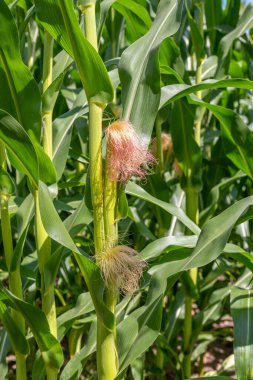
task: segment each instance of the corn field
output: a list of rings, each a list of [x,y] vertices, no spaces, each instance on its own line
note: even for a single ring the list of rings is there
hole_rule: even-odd
[[[181,380],[194,378],[220,380],[253,380],[253,38],[253,1],[239,0],[0,0],[0,325],[0,380]]]

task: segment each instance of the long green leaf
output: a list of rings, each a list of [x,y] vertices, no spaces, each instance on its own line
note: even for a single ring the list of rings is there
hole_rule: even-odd
[[[13,320],[4,302],[0,301],[0,318],[7,332],[13,348],[14,352],[26,356],[29,354],[30,348],[28,343],[25,337],[20,331],[18,327]]]
[[[126,21],[126,31],[127,37],[131,43],[132,42],[143,36],[146,32],[147,33],[152,23],[149,15],[147,11],[144,7],[139,4],[134,2],[130,2],[127,0],[118,0],[113,4],[113,8],[118,12],[123,15]]]
[[[195,85],[190,86],[186,84],[182,83],[173,85],[169,85],[162,88],[160,104],[160,108],[161,108],[187,95],[194,93],[198,91],[215,89],[220,88],[226,88],[231,87],[245,89],[253,89],[253,81],[245,79],[230,79],[218,80],[210,79]]]
[[[109,329],[113,329],[114,323],[113,315],[106,307],[103,301],[104,284],[98,266],[86,256],[82,255],[74,243],[67,230],[56,211],[49,194],[47,187],[43,183],[39,183],[39,203],[41,216],[44,227],[50,238],[54,240],[71,251],[75,257],[89,289],[95,307],[97,312],[98,316]]]
[[[50,329],[46,318],[43,312],[30,304],[21,300],[5,289],[1,286],[1,290],[0,290],[2,298],[6,298],[10,301],[12,306],[16,309],[22,314],[30,328],[37,343],[41,352],[45,364],[53,369],[57,372],[60,368],[63,362],[63,355],[62,350],[60,344],[56,338],[50,333]]]
[[[176,33],[180,25],[180,20],[182,0],[160,0],[156,17],[148,33],[127,48],[122,55],[119,66],[119,70],[122,87],[123,118],[131,121],[142,138],[144,143],[148,144],[150,140],[152,130],[159,105],[160,95],[160,74],[158,57],[160,45],[165,38]]]
[[[167,203],[158,199],[146,192],[143,188],[136,184],[132,182],[129,182],[126,187],[126,193],[147,201],[156,205],[160,207],[169,213],[175,216],[187,227],[197,235],[199,234],[200,230],[186,215],[183,211],[183,210],[173,204]]]
[[[38,172],[38,162],[36,152],[31,140],[28,135],[18,122],[10,115],[6,112],[0,109],[0,138],[4,143],[8,149],[11,154],[13,165],[19,170],[27,175],[35,186],[38,182],[39,173]]]
[[[221,130],[225,151],[228,157],[237,167],[239,169],[245,172],[249,177],[253,178],[253,155],[251,147],[253,143],[253,135],[237,113],[229,109],[219,106],[204,102],[194,96],[189,96],[188,101],[192,104],[200,105],[210,110],[220,122],[221,126]],[[181,97],[182,93],[186,94],[184,90],[176,96],[171,97],[170,90],[168,88],[174,86],[167,86],[163,93],[161,104],[167,104],[174,99]],[[239,82],[243,86],[247,85],[252,86],[252,81]],[[189,94],[193,89],[188,89],[185,91]]]
[[[18,31],[12,15],[8,7],[3,0],[0,0],[0,81],[1,85],[0,100],[0,108],[8,112],[19,122],[29,135],[33,143],[37,154],[40,171],[40,177],[44,182],[51,183],[55,182],[56,178],[55,170],[49,158],[43,151],[40,146],[41,128],[41,98],[39,89],[32,75],[27,67],[23,62],[20,52],[19,45]]]
[[[72,1],[66,0],[35,0],[38,16],[45,27],[52,36],[62,44],[63,48],[67,50],[74,58],[86,93],[87,99],[104,105],[113,100],[114,95],[112,85],[106,69],[100,56],[84,36],[79,26],[77,18],[74,10]],[[69,49],[69,45],[71,46],[71,50]]]
[[[235,39],[240,37],[248,30],[253,26],[253,5],[249,4],[244,11],[241,17],[238,22],[237,26],[229,33],[224,36],[220,42],[218,52],[219,62],[216,77],[222,77],[227,74],[228,58],[229,52],[232,45]]]
[[[238,380],[252,380],[253,376],[253,363],[252,359],[253,353],[253,290],[245,289],[241,289],[237,287],[233,287],[231,293],[231,309],[234,325],[234,349],[235,361],[236,375]]]
[[[169,277],[186,270],[196,267],[201,267],[215,260],[223,251],[226,248],[231,249],[226,244],[233,227],[244,213],[253,205],[253,195],[237,202],[217,216],[209,220],[204,226],[201,232],[195,248],[190,255],[185,255],[180,256],[175,254],[167,257],[168,262],[154,266],[149,270],[150,274],[156,274],[157,281],[163,281],[163,279]],[[161,291],[163,289],[161,284]]]
[[[4,0],[0,0],[0,81],[1,85],[0,98],[0,107],[11,114],[15,118],[16,118],[29,134],[31,138],[35,137],[38,142],[40,138],[41,128],[41,99],[38,87],[32,75],[26,65],[23,63],[19,48],[19,42],[18,31],[12,15]]]

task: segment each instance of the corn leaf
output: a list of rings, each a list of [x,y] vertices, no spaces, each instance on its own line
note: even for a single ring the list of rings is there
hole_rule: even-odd
[[[158,56],[160,45],[165,38],[176,33],[180,25],[180,20],[182,4],[182,0],[161,0],[158,7],[156,17],[148,33],[134,43],[123,52],[119,66],[119,71],[122,87],[123,118],[131,121],[142,138],[144,143],[149,144],[152,130],[159,105],[160,95],[160,73]]]
[[[4,0],[0,0],[0,81],[1,85],[0,100],[0,107],[17,119],[22,126],[28,133],[32,139],[39,141],[41,130],[41,99],[38,87],[32,75],[26,65],[23,63],[19,48],[19,44],[18,31],[12,15]]]
[[[16,324],[12,318],[10,313],[7,308],[7,307],[4,302],[0,301],[0,318],[8,334],[10,340],[15,353],[17,354],[18,353],[25,356],[29,354],[30,350],[29,344],[28,343],[25,337],[21,332]]]
[[[200,230],[186,215],[183,211],[183,210],[176,206],[163,201],[158,199],[146,192],[143,188],[136,184],[132,182],[129,182],[126,187],[126,193],[142,199],[154,204],[160,207],[166,211],[167,212],[175,216],[187,227],[196,234],[198,235],[200,231]]]
[[[253,377],[253,364],[252,360],[253,350],[253,290],[246,289],[242,289],[235,286],[231,290],[231,309],[234,325],[234,349],[235,361],[236,375],[238,380],[251,380]]]
[[[114,320],[113,315],[106,307],[103,301],[104,284],[98,266],[85,255],[81,254],[70,236],[65,226],[61,220],[53,204],[46,186],[42,182],[39,185],[39,203],[42,221],[45,229],[49,236],[49,237],[68,249],[73,253],[83,275],[89,289],[95,307],[97,312],[98,316],[111,331],[114,325]],[[51,277],[47,280],[47,284],[51,284]]]
[[[218,54],[219,62],[217,71],[216,76],[218,78],[222,77],[227,74],[228,65],[229,61],[229,52],[235,39],[240,37],[248,30],[253,26],[253,5],[249,4],[245,9],[236,26],[232,31],[224,36],[220,42],[218,50]],[[231,16],[231,11],[230,14]]]
[[[12,162],[14,166],[19,170],[27,175],[35,186],[37,185],[39,175],[38,170],[38,162],[36,152],[32,142],[29,136],[18,122],[10,115],[6,112],[0,109],[0,138],[4,143],[11,154]]]
[[[44,361],[46,365],[58,372],[63,362],[63,355],[61,347],[58,341],[50,332],[49,326],[46,318],[43,312],[30,304],[16,297],[1,285],[1,290],[0,290],[2,298],[6,299],[10,302],[12,307],[16,309],[22,314],[30,328],[35,338],[41,352]]]
[[[160,109],[174,101],[178,100],[187,95],[192,94],[198,91],[215,89],[220,88],[224,88],[231,87],[243,89],[253,89],[253,81],[245,79],[228,79],[220,80],[210,79],[195,85],[191,86],[183,83],[162,87],[162,90],[160,104]]]
[[[55,1],[51,0],[35,0],[38,15],[46,30],[53,36],[55,40],[62,44],[63,48],[74,58],[86,93],[87,99],[98,103],[104,105],[113,100],[113,90],[111,82],[103,62],[100,56],[84,36],[79,26],[77,18],[74,10],[72,1],[68,0],[59,0]]]

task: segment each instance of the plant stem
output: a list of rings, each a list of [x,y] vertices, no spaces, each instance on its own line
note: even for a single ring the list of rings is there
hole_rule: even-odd
[[[22,284],[20,270],[20,265],[17,265],[17,267],[13,272],[11,269],[12,262],[14,254],[13,247],[12,234],[10,221],[9,208],[9,196],[1,194],[1,225],[5,258],[6,264],[8,269],[9,277],[9,288],[12,293],[18,298],[23,299]],[[26,380],[27,377],[26,372],[26,356],[16,353],[16,380]],[[25,322],[23,316],[16,310],[12,309],[11,314],[14,321],[22,333],[25,336]]]
[[[185,308],[184,331],[183,347],[184,357],[184,377],[188,379],[191,375],[191,347],[192,325],[192,299],[186,296],[185,303]],[[186,189],[186,213],[189,218],[197,224],[199,219],[198,204],[198,193],[196,189],[191,186],[190,182]],[[197,268],[193,268],[189,270],[189,274],[194,284],[196,284],[197,280],[197,272],[198,274]]]
[[[105,232],[105,236],[107,241],[109,240],[110,244],[113,245],[117,242],[117,234],[115,222],[115,210],[117,198],[117,181],[110,181],[110,167],[109,163],[110,159],[110,154],[107,147],[106,168],[105,182],[104,197],[104,216]]]
[[[106,246],[105,239],[105,222],[106,224],[106,236],[109,240],[114,229],[114,208],[116,200],[115,185],[107,189],[105,199],[107,206],[110,205],[108,210],[106,206],[105,214],[107,215],[104,220],[103,174],[102,169],[102,117],[103,111],[100,106],[90,101],[89,106],[89,136],[90,158],[90,172],[91,198],[93,209],[94,231],[94,238],[96,255],[102,254]],[[97,326],[97,367],[99,380],[113,380],[117,374],[117,356],[115,342],[115,337],[116,327],[113,332],[108,330],[98,317]],[[96,18],[95,15],[95,2],[91,1],[80,7],[85,17],[85,31],[86,37],[96,50],[98,50],[97,43]],[[116,297],[113,291],[107,289],[105,293],[105,302],[109,310],[114,314],[115,312]],[[112,197],[113,201],[107,199]]]
[[[45,289],[45,265],[51,255],[51,241],[46,232],[42,223],[39,207],[38,196],[38,192],[35,192],[36,227],[37,249],[38,253],[39,267],[41,275],[42,308],[47,318],[50,328],[52,334],[57,337],[57,328],[56,311],[54,291],[54,286],[52,285]],[[43,74],[43,94],[48,88],[52,82],[53,52],[53,39],[47,31],[45,31],[44,40]],[[52,111],[43,113],[44,130],[43,141],[43,149],[52,160]],[[54,377],[50,370],[47,370],[47,375],[53,379]]]
[[[104,248],[105,237],[104,232],[103,205],[103,189],[102,166],[102,111],[100,107],[94,103],[90,103],[89,108],[89,136],[90,158],[90,174],[91,192],[91,196],[93,208],[94,230],[94,237],[95,247],[96,253],[101,253]]]
[[[45,266],[50,257],[51,253],[51,241],[46,232],[42,223],[39,205],[38,192],[37,189],[34,193],[35,211],[35,229],[36,241],[38,260],[39,269],[41,277],[41,286],[42,304],[42,308],[47,318],[51,333],[57,338],[57,328],[56,313],[54,293],[54,288],[55,287],[51,286],[45,289]],[[57,375],[56,371],[46,366],[47,378],[49,380],[57,380]]]
[[[56,314],[54,301],[54,297],[49,290],[51,289],[45,289],[45,278],[44,280],[45,272],[45,265],[50,257],[51,251],[51,241],[46,232],[42,223],[40,211],[39,206],[38,191],[34,191],[35,211],[35,221],[36,235],[36,239],[38,258],[39,269],[41,276],[41,281],[42,303],[42,308],[47,317],[49,324],[51,333],[55,336],[57,336]]]
[[[91,0],[90,2],[87,1],[86,5],[81,5],[80,8],[84,15],[85,19],[85,32],[87,40],[91,43],[94,48],[98,51],[97,35],[96,26],[95,7],[95,2]]]
[[[91,197],[93,208],[94,230],[94,238],[96,255],[102,254],[106,246],[105,239],[105,224],[106,226],[106,235],[107,241],[115,238],[115,227],[114,223],[115,219],[114,214],[114,210],[116,202],[116,184],[112,183],[107,179],[105,196],[106,210],[104,210],[103,182],[102,163],[102,108],[93,102],[89,102],[89,130],[90,164],[90,173]],[[113,331],[108,330],[105,326],[102,320],[98,318],[97,323],[97,368],[99,380],[114,380],[117,374],[117,355],[115,342],[116,326]],[[91,2],[81,7],[83,13],[85,18],[85,29],[86,37],[97,51],[97,39],[95,13],[95,2]],[[105,304],[114,315],[115,313],[116,296],[114,290],[106,289],[105,296]]]
[[[191,340],[192,332],[192,299],[186,296],[185,303],[184,335],[183,344],[184,360],[183,364],[184,372],[184,378],[191,378],[191,358],[192,344]],[[198,225],[199,223],[199,208],[198,193],[197,189],[192,186],[191,176],[188,180],[186,191],[186,213],[188,217]],[[203,114],[201,112],[194,124],[194,135],[196,143],[200,146],[201,136],[201,125]],[[203,38],[203,29],[204,5],[202,0],[199,5],[200,12],[199,13],[198,24],[199,30]],[[202,61],[197,58],[196,84],[200,84],[202,77]],[[197,282],[198,270],[197,268],[193,268],[189,270],[189,274],[195,286]],[[200,100],[202,97],[202,92],[198,91],[196,94]]]

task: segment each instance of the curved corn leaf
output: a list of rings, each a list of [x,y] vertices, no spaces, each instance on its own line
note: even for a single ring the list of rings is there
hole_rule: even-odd
[[[104,105],[113,100],[114,94],[112,85],[103,61],[97,52],[84,36],[79,26],[77,18],[74,10],[72,1],[66,0],[35,0],[38,16],[45,27],[55,40],[62,44],[63,48],[74,57],[86,94],[88,100]]]
[[[253,5],[249,4],[245,9],[235,28],[229,33],[224,36],[220,42],[218,50],[218,54],[219,60],[217,72],[215,77],[222,77],[227,74],[227,70],[229,61],[229,52],[232,45],[235,39],[241,36],[248,30],[253,26]]]
[[[199,105],[208,108],[220,122],[221,128],[221,133],[223,140],[224,148],[227,156],[237,167],[239,169],[243,171],[251,178],[253,178],[253,153],[251,147],[253,143],[253,136],[249,128],[244,123],[237,113],[229,109],[202,101],[196,97],[190,96],[188,99],[189,103]],[[164,89],[161,101],[161,105],[167,104],[173,100],[180,98],[180,91],[176,90],[177,95],[171,96],[169,87],[177,87],[178,85],[174,86],[167,86]],[[246,88],[251,88],[253,81],[236,80],[240,86],[249,86]],[[183,89],[182,93],[186,95],[185,90],[188,94],[192,92],[192,89],[187,88],[187,90]],[[173,93],[173,88],[171,88],[171,89]]]
[[[44,227],[50,238],[54,240],[71,251],[74,255],[86,282],[88,287],[98,316],[108,328],[110,330],[112,330],[114,326],[114,318],[112,313],[108,310],[103,301],[104,284],[100,274],[100,270],[97,265],[86,256],[81,254],[74,243],[67,230],[54,207],[47,188],[44,184],[40,182],[39,187],[39,204],[41,216]],[[96,287],[92,286],[96,282]],[[51,279],[47,282],[50,283]]]
[[[192,94],[198,91],[221,88],[225,88],[230,87],[245,89],[253,89],[253,81],[245,79],[230,79],[218,80],[210,79],[195,85],[191,86],[183,83],[162,87],[161,93],[160,108],[164,107],[172,102],[182,98],[187,95]]]
[[[34,1],[36,9],[36,12],[42,25],[50,34],[54,38],[56,42],[60,44],[73,59],[73,53],[69,37],[64,24],[64,20],[59,7],[59,2],[52,0],[36,0]]]
[[[63,363],[63,355],[62,350],[60,344],[56,338],[50,333],[50,329],[45,315],[42,311],[36,308],[30,304],[21,300],[5,289],[1,286],[0,293],[2,297],[6,299],[10,302],[12,307],[18,310],[23,316],[31,330],[41,352],[44,361],[47,366],[58,372],[58,371]]]
[[[134,43],[123,52],[119,66],[119,71],[122,87],[123,118],[131,121],[135,127],[138,134],[140,134],[145,144],[148,145],[159,105],[160,95],[160,74],[158,54],[160,45],[165,38],[177,32],[180,25],[180,19],[182,4],[182,0],[160,0],[156,17],[148,33]]]
[[[113,3],[114,3],[118,0],[103,0],[100,5],[99,20],[97,30],[98,38],[100,41],[100,36],[101,38],[103,28],[106,18],[108,12]]]
[[[142,199],[154,204],[160,207],[169,213],[175,216],[188,228],[197,235],[199,235],[200,231],[199,227],[194,224],[186,215],[183,211],[183,210],[176,206],[160,200],[151,195],[138,185],[132,182],[129,182],[126,187],[126,193]]]
[[[15,353],[17,353],[25,356],[29,355],[30,349],[29,345],[25,337],[21,332],[16,324],[12,318],[10,313],[7,308],[7,306],[3,303],[5,302],[0,301],[0,318],[8,334],[8,336],[11,342],[12,347]]]
[[[166,262],[156,265],[149,269],[149,272],[152,276],[152,282],[160,285],[155,288],[156,297],[158,297],[165,292],[168,277],[172,277],[192,268],[204,266],[218,258],[223,251],[233,251],[234,247],[230,245],[226,245],[227,241],[234,226],[244,213],[253,206],[253,195],[237,202],[217,216],[209,220],[204,226],[199,237],[195,248],[190,255],[186,252],[181,255],[175,254],[166,255]],[[154,290],[150,284],[150,292],[153,297]],[[250,214],[248,218],[253,217]]]
[[[38,170],[38,162],[36,152],[33,145],[31,140],[28,135],[18,122],[10,115],[6,112],[0,109],[0,139],[3,141],[11,155],[13,165],[19,170],[27,175],[35,187],[38,182],[39,175]]]
[[[12,15],[4,0],[0,0],[0,81],[1,85],[0,98],[0,107],[17,119],[22,126],[28,133],[32,139],[34,138],[39,142],[41,130],[41,99],[38,87],[32,75],[26,65],[23,63],[19,48],[19,44],[18,31]]]

